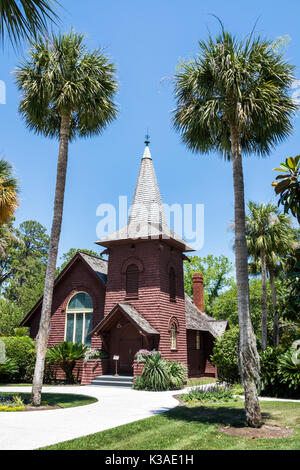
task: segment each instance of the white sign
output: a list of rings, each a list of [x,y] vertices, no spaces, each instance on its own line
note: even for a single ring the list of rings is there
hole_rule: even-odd
[[[119,356],[115,355],[113,356],[113,360],[119,360]]]

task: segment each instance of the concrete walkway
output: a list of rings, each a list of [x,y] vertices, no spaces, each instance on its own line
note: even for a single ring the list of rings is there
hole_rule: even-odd
[[[0,450],[30,450],[83,436],[152,416],[169,410],[177,406],[179,401],[171,397],[180,391],[156,392],[147,392],[130,389],[115,387],[85,386],[51,386],[43,388],[45,393],[66,393],[81,394],[96,397],[99,401],[93,404],[74,408],[41,411],[0,413]],[[30,387],[0,387],[0,392],[31,392]]]
[[[7,413],[0,413],[0,450],[30,450],[83,436],[125,424],[165,412],[177,406],[179,402],[173,398],[173,394],[186,393],[193,388],[198,388],[194,386],[180,391],[154,392],[137,391],[130,389],[115,387],[87,386],[48,386],[44,388],[44,393],[69,393],[87,395],[95,397],[100,401],[93,404],[74,408],[42,411]],[[31,392],[30,387],[0,387],[0,392]],[[300,404],[300,400],[283,400],[271,398],[261,398],[262,401],[294,401]],[[202,388],[208,388],[207,384]]]

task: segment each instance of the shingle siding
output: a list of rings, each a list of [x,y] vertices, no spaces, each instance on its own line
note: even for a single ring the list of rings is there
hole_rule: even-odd
[[[48,347],[50,347],[64,341],[65,337],[66,311],[68,304],[72,296],[78,292],[83,291],[87,293],[91,296],[93,303],[93,327],[97,325],[102,319],[104,314],[105,288],[97,279],[82,260],[79,257],[72,265],[65,276],[63,277],[55,288],[52,309],[50,333],[48,343]],[[37,335],[39,326],[41,310],[41,304],[33,316],[29,319],[27,324],[30,328],[30,336],[35,339]],[[99,339],[94,341],[99,343]]]

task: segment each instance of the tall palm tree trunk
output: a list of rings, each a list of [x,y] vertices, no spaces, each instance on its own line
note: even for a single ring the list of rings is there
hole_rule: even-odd
[[[262,423],[261,418],[261,414],[257,391],[257,385],[259,382],[259,357],[257,351],[256,342],[251,322],[249,300],[248,265],[248,253],[246,240],[245,219],[244,184],[240,138],[239,130],[235,125],[231,125],[231,143],[233,167],[234,196],[235,214],[235,245],[236,271],[238,302],[239,328],[239,351],[238,355],[239,369],[245,394],[245,409],[247,422],[250,427],[260,427]]]
[[[262,301],[261,299],[262,305],[262,349],[265,350],[267,349],[267,275],[266,258],[264,249],[262,248],[260,251],[261,260],[261,264],[262,292]]]
[[[50,240],[47,269],[46,273],[43,302],[39,330],[36,347],[37,351],[32,390],[31,398],[33,406],[39,406],[41,403],[41,394],[42,390],[45,360],[50,329],[50,324],[54,283],[58,248],[61,230],[63,210],[66,177],[68,157],[68,150],[70,127],[70,115],[62,115],[61,119],[60,138],[60,142],[57,169],[56,186],[54,204],[54,210]]]
[[[274,310],[273,332],[273,344],[275,348],[279,347],[279,317],[277,307],[277,299],[275,285],[274,271],[273,271],[272,267],[268,267],[271,291],[272,302]]]

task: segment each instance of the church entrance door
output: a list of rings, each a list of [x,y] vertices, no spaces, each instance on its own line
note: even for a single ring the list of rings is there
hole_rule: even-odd
[[[127,324],[124,328],[120,337],[119,349],[120,353],[119,370],[120,374],[121,373],[133,374],[133,363],[136,352],[142,347],[142,337],[136,329],[132,324]]]

